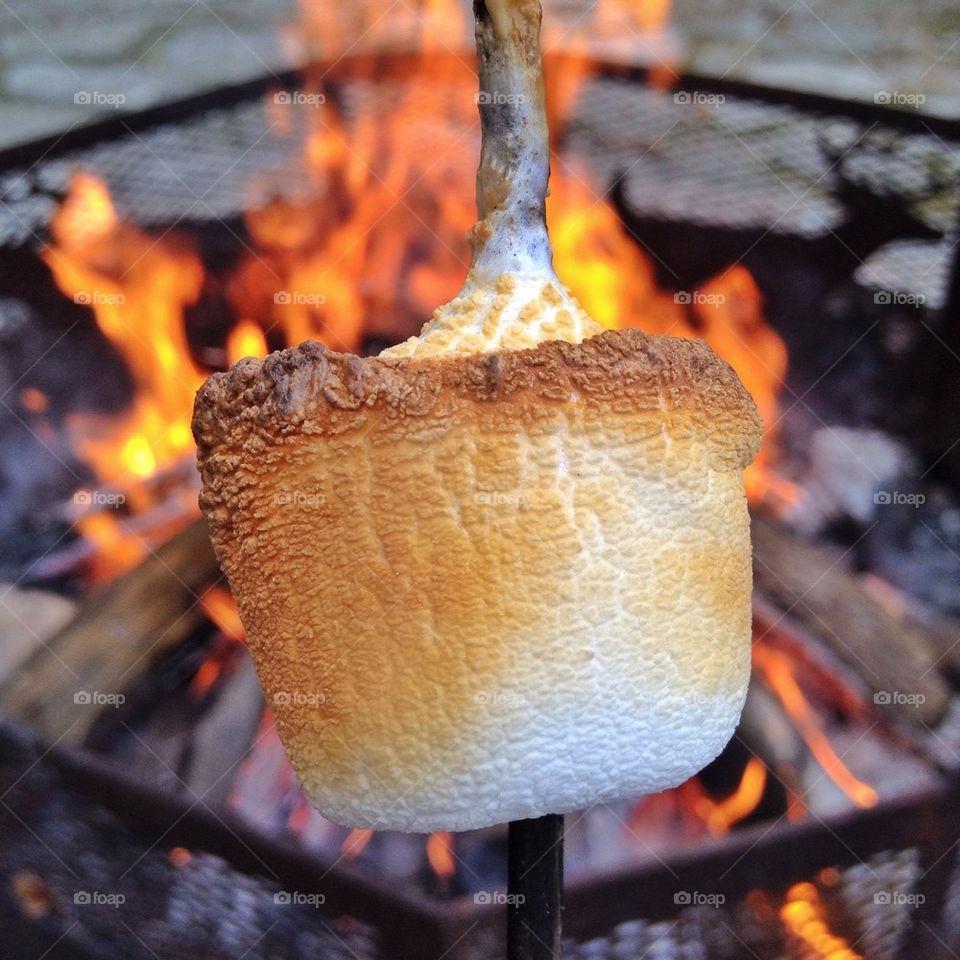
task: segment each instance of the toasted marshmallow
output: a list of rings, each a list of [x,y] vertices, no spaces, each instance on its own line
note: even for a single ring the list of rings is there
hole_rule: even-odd
[[[507,350],[531,349],[543,342],[554,340],[576,343],[602,332],[604,328],[587,314],[570,292],[555,277],[539,273],[527,276],[503,273],[492,282],[481,283],[471,278],[456,299],[438,309],[418,336],[382,351],[380,356],[385,358],[442,356],[459,356]]]
[[[524,133],[543,128],[535,0],[482,0],[476,5],[482,83],[526,83],[503,111],[485,113],[473,266],[461,296],[438,310],[419,336],[366,360],[307,343],[213,376],[198,394],[194,423],[203,488],[200,500],[249,637],[249,646],[282,739],[309,799],[324,816],[345,826],[413,831],[464,830],[656,792],[680,783],[714,758],[730,738],[744,701],[749,674],[751,558],[742,472],[760,447],[761,425],[755,406],[730,367],[701,342],[601,329],[553,276],[542,215],[546,143],[524,144]]]

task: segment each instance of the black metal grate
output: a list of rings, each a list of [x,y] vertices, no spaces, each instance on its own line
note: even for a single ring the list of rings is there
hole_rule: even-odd
[[[558,164],[589,168],[600,191],[619,181],[621,203],[639,218],[816,239],[837,227],[844,213],[837,191],[837,169],[881,198],[907,196],[917,219],[941,237],[893,240],[871,255],[856,274],[863,284],[923,294],[931,307],[944,303],[958,211],[955,183],[960,167],[960,135],[918,118],[909,122],[879,110],[846,111],[838,104],[691,80],[676,91],[653,90],[641,75],[598,75],[586,84],[564,134]],[[253,958],[285,954],[339,958],[345,942],[354,956],[376,958],[377,926],[396,931],[372,920],[340,930],[334,914],[305,907],[291,911],[273,901],[283,881],[269,878],[273,863],[240,870],[221,855],[198,848],[185,868],[169,863],[170,838],[150,851],[120,816],[72,796],[28,748],[9,768],[3,788],[18,782],[1,807],[4,913],[23,913],[12,884],[17,875],[40,875],[56,908],[44,920],[51,944],[60,934],[129,956],[136,936],[160,957],[246,955]],[[234,218],[276,194],[295,197],[305,188],[304,147],[314,115],[311,107],[286,112],[289,124],[277,123],[264,85],[243,91],[234,103],[196,102],[181,116],[118,120],[81,146],[70,141],[19,153],[0,176],[0,246],[40,244],[73,169],[86,169],[107,181],[121,215],[149,229],[184,220],[199,223]],[[754,922],[740,898],[717,910],[650,913],[613,897],[620,914],[592,940],[576,932],[578,914],[572,906],[572,957],[723,957],[718,920],[765,958],[803,954]],[[878,959],[903,955],[903,937],[915,915],[888,909],[875,916],[875,895],[887,888],[910,893],[934,860],[911,836],[893,844],[881,831],[867,844],[864,867],[838,864],[840,883],[823,892]],[[79,911],[73,893],[103,886],[109,894],[121,874],[129,878],[131,898],[144,897],[134,916],[111,909]],[[372,98],[401,95],[363,79],[345,78],[332,89],[347,118],[362,115]],[[467,192],[472,184],[478,135],[475,128],[450,157]],[[422,122],[417,142],[425,157],[436,157],[449,146],[450,127]],[[772,841],[756,853],[760,878],[768,875],[782,857]],[[443,94],[426,84],[418,92],[427,118]],[[952,824],[937,822],[927,836],[931,849],[950,833]],[[789,882],[816,881],[815,869],[796,863]],[[97,852],[82,862],[63,861],[66,845]],[[947,881],[924,874],[921,890]],[[474,936],[489,935],[485,924]]]
[[[797,104],[786,93],[780,102],[765,89],[729,91],[721,84],[690,80],[679,90],[652,89],[642,75],[610,76],[599,73],[584,83],[563,137],[557,164],[577,170],[589,169],[598,193],[622,177],[622,200],[635,216],[815,238],[836,227],[844,212],[835,192],[838,172],[882,197],[913,197],[916,216],[942,238],[890,242],[869,259],[857,276],[865,284],[924,294],[931,306],[942,305],[955,240],[953,232],[958,216],[956,183],[960,174],[960,132],[917,116],[905,127],[899,115],[878,108],[864,116],[862,105],[849,117],[837,103]],[[0,246],[40,241],[73,169],[86,169],[107,181],[120,214],[143,226],[233,218],[275,196],[297,197],[310,183],[303,164],[305,142],[318,115],[316,106],[289,104],[279,114],[271,93],[260,88],[231,106],[210,106],[176,121],[142,126],[118,119],[102,139],[82,148],[39,151],[35,162],[10,166],[0,178]],[[415,102],[416,142],[426,164],[444,156],[468,193],[472,188],[479,129],[455,130],[461,148],[447,158],[454,133],[443,119],[443,103],[450,91],[408,71],[395,83],[389,70],[378,83],[363,75],[327,84],[348,122],[376,104]],[[464,98],[472,97],[472,78],[464,71]]]

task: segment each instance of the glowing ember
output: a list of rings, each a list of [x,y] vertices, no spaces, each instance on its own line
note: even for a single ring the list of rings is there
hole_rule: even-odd
[[[781,766],[779,773],[781,781],[784,785],[787,796],[787,805],[786,816],[788,821],[792,823],[800,822],[806,818],[808,811],[807,804],[797,783],[798,778],[793,768]]]
[[[200,596],[200,603],[206,615],[219,629],[223,636],[217,640],[211,653],[203,662],[193,677],[189,689],[190,695],[199,700],[210,692],[233,661],[236,645],[245,641],[245,632],[233,599],[229,591],[217,586],[211,586]]]
[[[40,414],[45,412],[49,405],[49,400],[45,394],[35,388],[29,387],[22,390],[20,394],[20,401],[25,410],[35,414]]]
[[[312,819],[315,815],[312,809],[304,797],[300,797],[296,805],[291,811],[287,821],[287,825],[293,832],[302,834],[306,832]]]
[[[826,960],[862,960],[862,955],[854,951],[847,940],[830,932],[826,910],[816,887],[810,883],[799,883],[789,889],[780,912],[780,917],[787,931],[814,951],[812,956]]]
[[[202,699],[211,691],[224,672],[226,660],[222,649],[213,653],[203,661],[193,678],[189,687],[189,694],[195,699]]]
[[[192,855],[189,850],[183,847],[174,847],[169,852],[169,858],[171,863],[178,868],[184,867],[190,863],[192,859]]]
[[[826,736],[819,726],[810,705],[801,690],[792,671],[791,661],[784,653],[762,644],[755,644],[753,648],[753,665],[770,688],[778,697],[815,758],[829,778],[859,807],[873,807],[878,799],[878,794],[872,787],[856,778],[837,755]]]

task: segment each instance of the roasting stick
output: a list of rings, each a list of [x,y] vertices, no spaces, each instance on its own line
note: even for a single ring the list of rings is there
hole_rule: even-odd
[[[563,855],[564,819],[562,815],[549,814],[539,818],[513,821],[509,826],[508,849],[508,901],[507,960],[560,960],[562,927]]]
[[[538,274],[553,280],[552,252],[546,226],[545,207],[549,176],[549,149],[539,37],[541,16],[540,0],[475,0],[479,86],[478,101],[482,134],[481,153],[476,182],[478,221],[470,232],[473,255],[468,283],[490,281],[503,274]]]
[[[482,133],[481,156],[477,174],[478,221],[471,233],[473,253],[469,282],[488,283],[501,274],[537,274],[553,279],[552,252],[546,228],[545,205],[549,176],[549,149],[539,37],[541,16],[540,0],[475,0],[476,38],[479,67],[479,105]],[[509,826],[507,960],[559,960],[561,953],[561,921],[563,870],[563,815],[549,814],[540,818],[512,821]]]

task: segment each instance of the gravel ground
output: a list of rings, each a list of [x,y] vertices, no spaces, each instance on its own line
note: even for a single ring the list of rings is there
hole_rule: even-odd
[[[924,0],[920,3],[900,3],[882,0],[675,0],[676,16],[684,35],[688,65],[699,72],[746,78],[760,83],[791,87],[871,101],[884,99],[907,108],[917,107],[939,115],[960,117],[960,17],[954,0]]]
[[[296,15],[295,0],[49,0],[0,0],[0,147],[57,132],[119,110],[133,111],[164,101],[284,68],[297,60],[299,54],[288,30]]]

